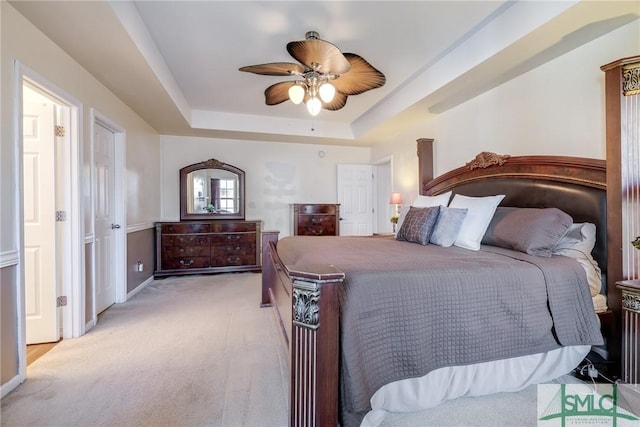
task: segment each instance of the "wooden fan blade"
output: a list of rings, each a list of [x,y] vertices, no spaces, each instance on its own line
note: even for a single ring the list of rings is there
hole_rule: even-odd
[[[348,72],[351,67],[349,60],[344,56],[338,47],[329,42],[319,39],[307,39],[302,41],[295,41],[287,43],[287,50],[292,57],[310,69],[314,69],[314,64],[318,64],[317,72],[325,73],[342,74]]]
[[[276,62],[272,63],[254,65],[241,67],[239,71],[249,72],[262,75],[280,76],[301,75],[306,71],[302,65],[294,63]]]
[[[351,62],[351,68],[348,72],[343,74],[330,82],[336,89],[336,90],[347,95],[357,95],[369,90],[383,86],[386,82],[386,77],[378,70],[372,66],[364,59],[358,55],[350,53],[343,54]]]
[[[348,98],[346,94],[336,91],[333,100],[329,103],[322,103],[322,108],[328,110],[334,111],[343,108],[346,104],[347,98]]]
[[[289,100],[288,89],[296,83],[293,81],[287,81],[274,84],[265,89],[265,103],[268,105],[276,105],[288,100]]]

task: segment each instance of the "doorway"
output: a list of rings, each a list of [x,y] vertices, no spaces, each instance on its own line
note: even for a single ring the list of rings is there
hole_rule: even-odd
[[[27,353],[26,349],[28,334],[30,342],[40,342],[80,336],[84,333],[84,269],[83,239],[80,203],[81,195],[79,175],[81,162],[79,113],[81,104],[16,60],[14,79],[16,102],[15,114],[18,125],[15,141],[18,158],[19,219],[16,225],[19,229],[19,248],[21,263],[18,287],[22,290],[17,294],[18,322],[19,373],[22,382],[26,379]],[[46,335],[31,337],[30,321],[41,316]],[[33,263],[44,263],[48,257],[51,261],[44,269]],[[41,140],[37,149],[33,151],[34,137]],[[42,231],[35,245],[32,237]],[[42,228],[34,232],[29,228],[34,225]]]
[[[360,235],[387,234],[392,232],[392,225],[390,221],[392,207],[389,203],[389,197],[392,191],[393,174],[392,167],[392,157],[388,156],[379,160],[372,164],[338,164],[337,169],[337,199],[340,204],[340,235]]]
[[[389,198],[394,190],[393,183],[392,156],[389,156],[379,160],[374,163],[374,203],[375,209],[374,224],[374,228],[377,234],[387,234],[393,232],[393,226],[390,220],[391,216],[395,213],[394,206],[389,204]]]

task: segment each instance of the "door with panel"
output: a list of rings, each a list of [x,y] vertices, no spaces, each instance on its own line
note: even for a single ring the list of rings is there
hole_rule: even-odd
[[[120,225],[115,222],[115,135],[113,131],[95,121],[94,128],[94,156],[95,186],[94,190],[95,198],[94,212],[95,216],[95,241],[94,245],[95,251],[95,300],[96,314],[100,313],[116,302],[115,263],[115,233],[121,232]]]
[[[23,107],[23,166],[24,240],[26,343],[31,344],[59,341],[60,336],[58,326],[56,252],[56,195],[55,162],[55,105],[51,102],[29,102],[25,99]]]
[[[340,164],[337,166],[338,202],[340,205],[340,235],[348,236],[351,235],[372,235],[374,214],[373,203],[373,166],[368,164]]]

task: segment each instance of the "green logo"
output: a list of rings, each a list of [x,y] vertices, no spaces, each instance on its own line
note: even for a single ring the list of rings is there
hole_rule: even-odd
[[[616,427],[640,426],[640,390],[637,385],[625,384],[544,384],[538,386],[538,427],[589,425],[610,426]]]

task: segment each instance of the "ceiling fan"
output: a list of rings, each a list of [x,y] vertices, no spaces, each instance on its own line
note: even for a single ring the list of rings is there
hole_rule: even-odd
[[[339,110],[345,106],[348,96],[360,94],[366,91],[383,86],[386,81],[385,76],[360,56],[352,53],[342,53],[337,46],[319,38],[318,32],[310,31],[305,34],[305,40],[288,42],[286,51],[300,63],[277,62],[241,67],[240,71],[249,72],[262,75],[283,76],[297,76],[302,79],[273,84],[265,90],[265,101],[267,105],[276,105],[288,100],[298,104],[304,101],[310,114],[317,115],[322,108],[329,110]]]

